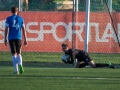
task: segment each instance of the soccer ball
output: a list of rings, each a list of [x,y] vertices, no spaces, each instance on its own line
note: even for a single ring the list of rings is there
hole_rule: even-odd
[[[61,60],[64,62],[68,62],[66,61],[70,60],[70,56],[67,54],[63,54],[61,58]]]

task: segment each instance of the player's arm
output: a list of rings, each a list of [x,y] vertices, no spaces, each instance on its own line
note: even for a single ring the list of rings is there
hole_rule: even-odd
[[[68,59],[67,63],[72,64],[74,63],[74,60],[72,56],[71,56],[69,60]]]
[[[9,22],[7,17],[5,24],[5,28],[4,39],[4,44],[7,45],[7,39],[9,28]]]
[[[68,60],[67,63],[72,64],[75,62],[72,60]]]
[[[70,55],[70,59],[69,60],[68,59],[66,63],[70,64],[74,64],[75,56],[75,49],[72,49],[72,53],[71,51],[72,55]]]
[[[72,54],[70,58],[71,59],[67,61],[67,63],[72,64],[74,63],[75,57],[75,51],[74,53],[75,49],[73,52],[73,48],[72,50]]]
[[[27,41],[27,36],[25,26],[25,24],[22,28],[24,40],[24,45],[26,46],[28,44]]]
[[[8,27],[5,27],[5,31],[4,38],[4,44],[7,45],[7,39],[8,31]]]
[[[73,59],[72,57],[74,63],[75,60],[75,56],[76,52],[75,49],[72,49],[72,50]]]

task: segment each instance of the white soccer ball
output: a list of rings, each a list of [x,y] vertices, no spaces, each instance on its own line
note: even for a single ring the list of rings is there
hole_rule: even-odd
[[[61,58],[61,60],[67,62],[69,59],[70,61],[70,56],[67,54],[63,54]]]

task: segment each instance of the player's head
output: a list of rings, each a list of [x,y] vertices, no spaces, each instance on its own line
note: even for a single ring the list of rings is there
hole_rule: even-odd
[[[12,14],[17,14],[18,12],[18,8],[16,6],[12,6],[11,9]]]
[[[62,47],[63,52],[66,52],[68,49],[68,44],[66,43],[64,43],[61,45]]]

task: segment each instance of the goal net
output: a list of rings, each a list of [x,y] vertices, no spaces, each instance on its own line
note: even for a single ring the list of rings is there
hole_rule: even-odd
[[[119,0],[90,0],[90,10],[89,27],[89,35],[88,52],[93,54],[90,54],[95,56],[92,56],[93,60],[98,60],[98,62],[105,62],[110,61],[115,63],[119,63],[120,44],[119,40],[120,36],[120,23],[119,25],[120,20],[119,15],[120,15],[119,10],[119,4],[120,4]],[[78,12],[73,12],[75,13],[74,17],[76,18],[73,22],[75,21],[76,25],[75,27],[77,28],[75,32],[77,33],[73,38],[74,47],[80,49],[84,49],[85,37],[85,33],[86,25],[85,27],[86,17],[86,1],[89,1],[87,0],[77,0],[79,1],[78,8],[79,9]],[[77,25],[78,24],[80,25]]]

